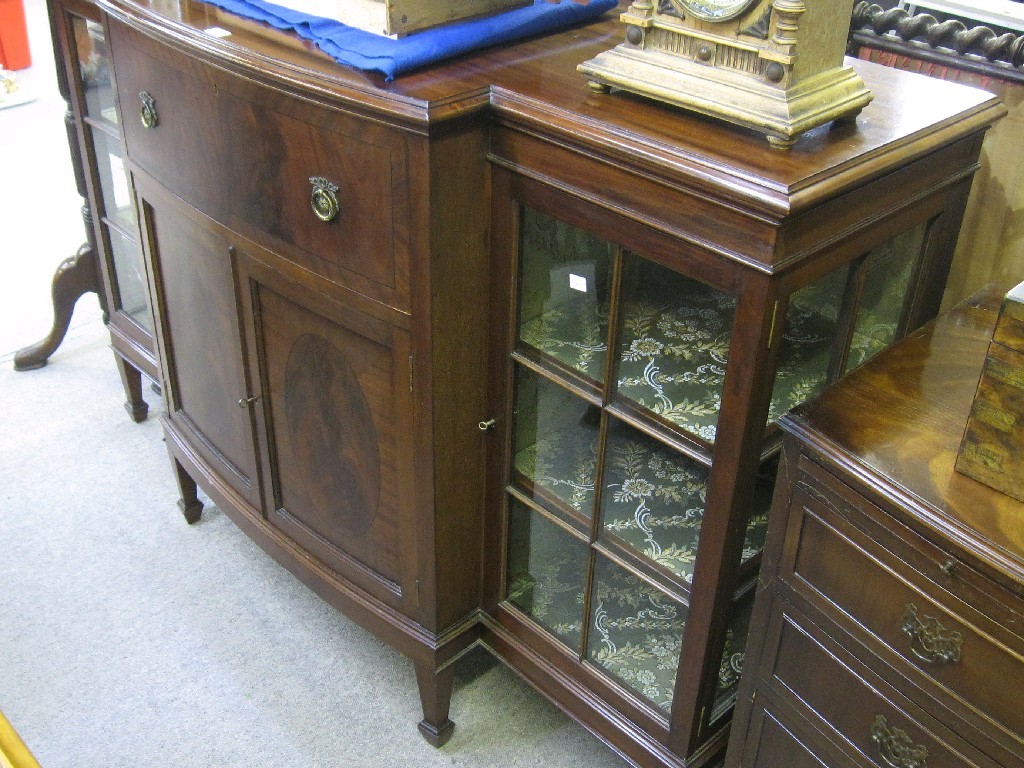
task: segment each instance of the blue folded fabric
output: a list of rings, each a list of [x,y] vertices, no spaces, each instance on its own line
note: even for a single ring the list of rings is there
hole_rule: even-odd
[[[560,0],[556,3],[538,0],[532,5],[490,16],[449,24],[415,33],[399,39],[391,39],[345,25],[333,20],[312,16],[260,0],[206,0],[212,4],[246,18],[264,22],[278,29],[292,31],[315,45],[340,63],[360,69],[381,72],[387,81],[402,73],[482,48],[556,30],[598,16],[615,7],[619,0],[591,0],[586,6],[570,0]]]

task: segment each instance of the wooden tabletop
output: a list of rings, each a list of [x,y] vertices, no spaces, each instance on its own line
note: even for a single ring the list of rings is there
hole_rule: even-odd
[[[1024,590],[1024,504],[954,470],[954,466],[1005,288],[990,288],[955,308],[859,368],[822,395],[781,419],[782,428],[821,448],[857,477],[907,506],[909,517],[904,522],[925,532],[936,532],[1000,575],[1009,586]]]

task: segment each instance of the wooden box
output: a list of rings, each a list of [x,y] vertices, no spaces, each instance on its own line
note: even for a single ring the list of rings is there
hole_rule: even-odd
[[[989,347],[956,465],[958,471],[1024,502],[1024,283],[1020,283],[1005,296]]]
[[[274,0],[277,4],[309,14],[338,20],[347,25],[386,36],[399,37],[419,30],[469,18],[486,15],[532,4],[532,0]]]

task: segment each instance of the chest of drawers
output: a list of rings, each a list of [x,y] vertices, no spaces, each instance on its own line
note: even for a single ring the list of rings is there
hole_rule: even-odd
[[[1024,766],[1024,715],[1017,692],[1024,677],[1024,505],[955,471],[953,467],[998,308],[999,292],[991,291],[953,311],[874,360],[811,404],[784,419],[787,437],[753,624],[765,630],[751,639],[729,752],[728,766],[763,766],[779,764],[846,766]]]

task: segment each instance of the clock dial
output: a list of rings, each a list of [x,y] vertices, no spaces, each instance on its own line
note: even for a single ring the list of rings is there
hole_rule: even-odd
[[[743,13],[756,4],[757,0],[671,0],[672,4],[676,6],[682,12],[708,22],[724,22],[735,18]]]

